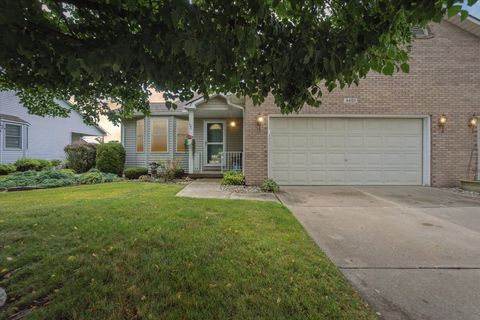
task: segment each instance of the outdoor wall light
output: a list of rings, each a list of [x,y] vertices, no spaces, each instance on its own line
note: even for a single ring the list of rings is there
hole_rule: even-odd
[[[472,129],[472,133],[474,131],[478,124],[478,119],[476,115],[475,116],[475,112],[470,118],[468,122],[468,126]]]
[[[440,117],[438,123],[439,127],[443,130],[441,131],[444,132],[444,128],[447,121],[447,118],[445,114],[443,113]]]
[[[257,124],[258,128],[262,128],[261,127],[264,123],[265,120],[263,115],[261,114],[260,113],[257,117]]]
[[[236,127],[236,123],[233,119],[230,123],[230,127],[232,127],[232,128]]]

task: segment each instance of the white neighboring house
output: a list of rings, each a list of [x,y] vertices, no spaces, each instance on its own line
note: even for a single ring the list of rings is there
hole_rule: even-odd
[[[90,126],[84,123],[82,117],[77,112],[72,111],[69,118],[53,117],[43,117],[29,114],[27,109],[21,103],[19,99],[13,91],[4,91],[0,93],[0,164],[7,164],[14,163],[17,159],[24,158],[46,159],[50,160],[55,159],[65,159],[64,147],[73,142],[82,140],[83,137],[104,137],[108,133],[99,126]],[[67,102],[61,101],[59,103],[66,108],[70,108]]]

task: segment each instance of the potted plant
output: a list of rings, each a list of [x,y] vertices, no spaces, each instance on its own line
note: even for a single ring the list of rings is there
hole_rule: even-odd
[[[185,153],[189,152],[188,151],[188,147],[191,146],[192,150],[193,157],[195,154],[195,140],[191,134],[188,134],[185,139],[184,142],[185,149]]]

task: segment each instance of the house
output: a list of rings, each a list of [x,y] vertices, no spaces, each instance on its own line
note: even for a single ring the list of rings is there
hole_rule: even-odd
[[[42,117],[30,114],[20,101],[13,91],[4,91],[0,93],[0,164],[5,164],[14,163],[18,158],[55,159],[65,159],[64,147],[73,142],[82,140],[83,137],[90,136],[104,137],[107,133],[102,128],[95,126],[90,126],[85,124],[80,114],[74,111],[70,112],[70,117],[66,118],[54,117]],[[69,108],[68,102],[58,101],[63,107]]]
[[[178,159],[189,174],[218,172],[234,169],[243,170],[247,184],[259,184],[268,176],[282,185],[403,185],[454,186],[462,178],[474,178],[477,172],[477,142],[476,114],[480,114],[480,22],[471,16],[462,22],[457,16],[415,31],[417,35],[411,56],[409,74],[398,73],[390,77],[372,72],[357,86],[324,94],[320,108],[306,106],[299,114],[282,115],[270,95],[261,106],[254,106],[250,97],[238,98],[233,95],[215,95],[207,101],[200,97],[180,104],[177,110],[168,110],[162,103],[153,103],[150,117],[140,116],[122,123],[122,140],[127,152],[127,166],[147,166],[150,161]],[[195,152],[185,152],[184,140],[187,134],[192,134],[195,141]]]

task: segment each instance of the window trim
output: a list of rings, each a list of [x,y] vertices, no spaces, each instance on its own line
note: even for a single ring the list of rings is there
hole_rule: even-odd
[[[136,153],[140,154],[145,153],[145,142],[146,144],[145,137],[145,118],[140,118],[142,119],[136,119],[135,124],[135,147]],[[142,151],[139,151],[138,148],[138,136],[139,138],[138,131],[138,123],[139,121],[143,121],[143,135],[142,133],[143,140]]]
[[[149,129],[150,133],[149,138],[150,138],[149,143],[149,149],[150,153],[157,154],[169,154],[170,146],[170,141],[169,131],[170,121],[169,117],[158,116],[156,117],[151,117],[149,123]],[[153,128],[153,121],[157,120],[160,119],[166,121],[166,143],[167,141],[166,147],[166,151],[155,151],[152,149],[153,135],[154,135]]]
[[[4,149],[7,150],[23,150],[24,143],[23,140],[24,135],[23,130],[24,125],[13,123],[7,123],[9,122],[5,123],[4,136],[3,141],[4,139]],[[8,147],[7,144],[7,126],[12,126],[19,127],[20,129],[20,135],[15,137],[20,139],[20,147]],[[13,136],[8,136],[11,137]]]
[[[186,122],[186,129],[185,138],[189,133],[189,120],[187,119],[179,118],[175,118],[175,152],[178,153],[184,153],[188,150],[187,149],[183,150],[178,150],[178,141],[177,141],[179,133],[178,130],[179,127],[178,124],[179,121],[183,121]]]

